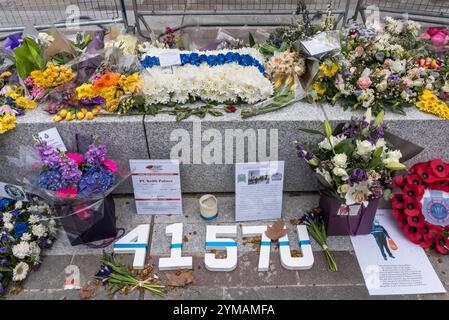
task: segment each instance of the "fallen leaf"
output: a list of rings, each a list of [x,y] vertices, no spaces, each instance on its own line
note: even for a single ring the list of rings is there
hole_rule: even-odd
[[[291,250],[291,256],[294,257],[302,257],[302,253],[298,250]]]
[[[166,276],[168,281],[167,285],[169,286],[176,287],[185,287],[186,285],[193,284],[195,283],[195,279],[193,275],[193,271],[191,270],[177,270],[175,274],[171,273],[166,273]]]
[[[290,223],[293,225],[297,225],[301,224],[301,223],[300,219],[296,218],[292,219],[291,218]]]
[[[265,232],[266,236],[272,240],[275,241],[284,236],[287,235],[288,232],[282,219],[278,219],[272,226],[268,227],[266,231]]]
[[[84,300],[92,298],[95,294],[97,287],[94,282],[89,282],[80,290],[79,295],[81,300],[82,299]]]
[[[188,242],[189,241],[188,237],[184,235],[183,238],[183,242]]]
[[[12,287],[8,290],[8,294],[11,295],[16,295],[22,292],[23,290],[23,288],[22,287],[15,286],[13,287]]]

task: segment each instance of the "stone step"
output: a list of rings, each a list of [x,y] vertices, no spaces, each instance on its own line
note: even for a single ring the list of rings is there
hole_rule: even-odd
[[[91,121],[51,123],[51,117],[40,110],[31,110],[24,116],[18,118],[16,129],[0,136],[0,145],[1,155],[17,156],[19,144],[33,145],[32,135],[40,131],[56,126],[67,145],[74,145],[75,134],[96,135],[100,141],[108,145],[112,158],[123,159],[128,167],[128,159],[156,159],[179,158],[185,162],[181,165],[182,191],[189,193],[220,192],[235,192],[234,163],[248,161],[285,160],[285,191],[315,191],[316,185],[312,172],[304,162],[298,159],[292,146],[292,141],[316,141],[320,137],[308,135],[298,131],[298,128],[321,129],[323,120],[328,119],[335,125],[348,120],[353,115],[353,111],[344,111],[339,106],[321,105],[298,102],[278,111],[241,120],[239,113],[230,113],[220,117],[207,116],[203,119],[192,117],[177,123],[171,115],[161,114],[154,117],[146,115],[128,116],[107,115],[98,117]],[[420,145],[426,149],[408,164],[439,157],[449,162],[449,121],[421,112],[414,108],[408,108],[406,116],[386,112],[385,121],[390,131],[402,138]],[[0,181],[14,182],[16,172],[8,168],[4,160],[0,156]],[[132,186],[129,179],[114,192],[128,194],[132,193]]]

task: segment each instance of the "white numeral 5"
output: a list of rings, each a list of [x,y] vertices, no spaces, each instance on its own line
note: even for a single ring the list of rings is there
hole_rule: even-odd
[[[237,226],[235,225],[233,226],[207,226],[206,235],[206,250],[211,249],[222,250],[226,250],[226,258],[222,259],[218,259],[215,257],[215,253],[205,253],[205,265],[208,270],[213,271],[231,271],[235,269],[237,265],[237,243],[235,240],[228,238],[217,238],[219,237],[226,236],[237,237]]]

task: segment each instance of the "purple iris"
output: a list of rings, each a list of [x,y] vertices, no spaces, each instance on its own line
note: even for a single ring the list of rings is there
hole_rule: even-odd
[[[305,159],[308,161],[312,160],[314,156],[315,155],[311,152],[307,152],[305,156]]]
[[[1,259],[0,261],[0,265],[3,266],[7,265],[8,264],[8,260],[4,258],[5,259]]]
[[[358,168],[356,169],[354,169],[351,174],[348,181],[350,186],[354,186],[353,185],[366,180],[368,179],[366,172],[362,169]]]
[[[21,35],[19,34],[15,34],[6,38],[4,42],[4,48],[9,51],[13,51],[13,50],[23,44],[23,39]]]
[[[0,253],[7,253],[8,251],[8,247],[4,246],[2,247],[0,247]]]
[[[98,97],[95,97],[91,99],[91,103],[95,105],[102,105],[106,104],[106,100],[102,97],[100,96],[96,96]]]
[[[304,158],[303,145],[301,144],[297,144],[296,147],[297,154],[299,158],[303,159]]]

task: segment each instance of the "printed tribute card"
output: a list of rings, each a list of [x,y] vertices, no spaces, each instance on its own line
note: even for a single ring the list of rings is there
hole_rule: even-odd
[[[136,205],[138,214],[175,214],[177,215],[182,214],[182,200],[180,180],[180,164],[179,160],[130,160],[130,165]]]
[[[270,162],[250,163],[237,163],[235,167],[236,217],[236,221],[269,220],[280,218],[282,213],[282,204],[284,177],[284,161],[268,161]]]

